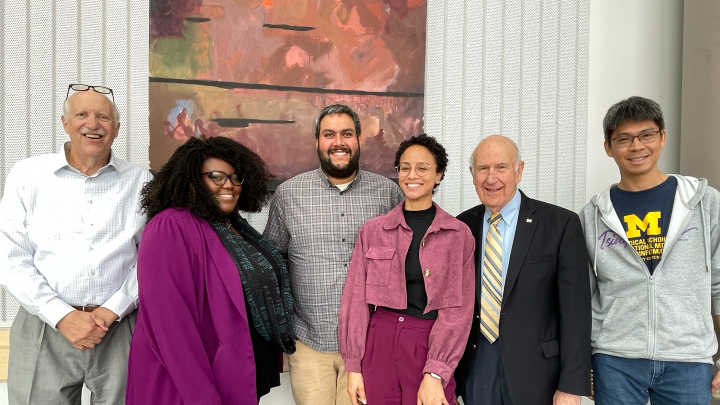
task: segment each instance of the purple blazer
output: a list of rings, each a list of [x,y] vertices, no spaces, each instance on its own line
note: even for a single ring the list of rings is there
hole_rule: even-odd
[[[204,404],[257,404],[254,360],[247,313],[238,270],[216,233],[207,222],[182,209],[169,208],[156,215],[145,227],[139,248],[137,272],[140,302],[136,327],[131,342],[126,400],[126,404]]]

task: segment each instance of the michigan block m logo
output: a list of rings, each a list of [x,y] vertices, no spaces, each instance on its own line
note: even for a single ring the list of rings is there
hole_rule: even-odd
[[[637,216],[633,214],[625,216],[623,219],[627,225],[627,231],[626,233],[628,238],[635,238],[641,236],[639,228],[649,236],[652,235],[657,235],[661,234],[661,230],[659,226],[659,220],[661,217],[661,212],[657,211],[647,213],[643,220],[640,220]]]

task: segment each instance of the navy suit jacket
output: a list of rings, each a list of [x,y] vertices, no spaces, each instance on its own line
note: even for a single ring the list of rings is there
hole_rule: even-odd
[[[590,395],[591,347],[590,343],[591,325],[591,301],[587,251],[578,215],[566,209],[529,198],[521,192],[521,205],[503,292],[499,330],[502,362],[511,398],[515,405],[551,405],[555,390],[577,395]],[[483,355],[476,348],[479,332],[479,305],[481,294],[482,240],[485,206],[479,205],[460,214],[457,218],[468,225],[476,240],[476,291],[475,314],[465,352],[455,371],[458,395],[464,397],[465,384],[476,356]]]

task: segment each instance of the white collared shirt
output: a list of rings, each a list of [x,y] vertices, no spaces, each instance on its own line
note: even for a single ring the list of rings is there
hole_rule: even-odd
[[[0,277],[0,283],[30,313],[36,315],[53,327],[76,306],[102,305],[123,318],[137,307],[138,297],[136,270],[137,250],[146,217],[138,211],[141,187],[153,177],[148,170],[111,155],[109,163],[92,176],[88,176],[69,166],[64,152],[34,157],[18,162],[7,177],[4,195],[0,203]],[[69,151],[70,143],[66,142],[64,150]]]

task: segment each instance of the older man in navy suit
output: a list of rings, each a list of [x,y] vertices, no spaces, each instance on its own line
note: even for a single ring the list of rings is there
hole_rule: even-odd
[[[578,215],[566,209],[529,198],[517,188],[524,166],[517,146],[512,140],[500,135],[493,135],[480,142],[473,154],[471,170],[475,187],[482,204],[460,214],[458,218],[469,226],[476,239],[476,296],[475,315],[465,353],[456,370],[457,392],[466,404],[543,405],[580,404],[581,396],[590,394],[590,341],[591,319],[587,253]]]

